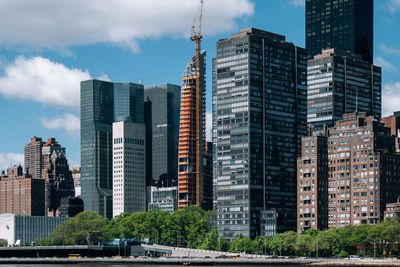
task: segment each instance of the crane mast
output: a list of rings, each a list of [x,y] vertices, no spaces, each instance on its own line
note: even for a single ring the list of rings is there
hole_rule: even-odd
[[[195,99],[196,107],[195,105],[196,121],[196,134],[195,138],[196,142],[196,205],[200,205],[202,200],[201,196],[202,194],[202,176],[200,164],[202,164],[201,159],[201,153],[204,153],[201,149],[201,143],[202,141],[200,127],[201,122],[200,119],[200,106],[202,102],[201,100],[202,96],[201,92],[200,79],[201,78],[200,69],[201,42],[202,37],[201,31],[203,12],[203,0],[200,0],[200,8],[198,21],[198,25],[197,30],[194,23],[192,27],[193,33],[190,39],[195,42],[195,47],[196,55],[195,53],[196,63],[196,95]]]

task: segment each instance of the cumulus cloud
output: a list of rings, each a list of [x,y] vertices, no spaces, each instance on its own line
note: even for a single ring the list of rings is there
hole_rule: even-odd
[[[385,5],[386,11],[387,9],[390,13],[394,13],[399,10],[400,10],[400,0],[386,0]]]
[[[386,46],[385,44],[381,44],[379,47],[380,50],[382,51],[386,54],[393,55],[400,55],[400,49],[397,49]]]
[[[61,130],[66,131],[69,136],[74,137],[79,137],[80,124],[80,120],[79,117],[73,114],[68,113],[64,113],[62,116],[55,118],[50,119],[40,118],[40,120],[43,126],[44,127],[48,129],[57,130]]]
[[[0,152],[0,171],[5,170],[9,167],[15,165],[21,164],[22,165],[24,161],[24,156],[23,154],[15,153],[8,153]]]
[[[290,0],[289,2],[290,6],[297,7],[304,7],[305,5],[305,0]]]
[[[122,0],[43,0],[29,1],[1,0],[0,5],[0,16],[2,20],[0,27],[0,43],[10,46],[18,46],[38,48],[62,49],[72,45],[81,45],[101,43],[109,43],[128,48],[134,52],[139,50],[138,41],[148,39],[159,38],[165,36],[181,37],[190,35],[191,25],[198,12],[199,0],[136,0],[132,1]],[[254,4],[249,0],[206,0],[204,4],[204,20],[203,31],[205,35],[214,35],[234,29],[236,19],[254,15]]]
[[[42,57],[26,58],[19,55],[14,62],[6,66],[4,70],[4,76],[0,78],[0,92],[5,98],[24,100],[32,100],[52,107],[79,111],[79,103],[80,81],[92,78],[87,70],[72,69],[68,68],[62,64],[53,62],[48,59]]]
[[[382,115],[384,116],[388,116],[393,115],[393,112],[398,111],[400,111],[400,82],[389,84],[384,85],[383,89],[382,100]]]
[[[380,66],[384,69],[383,70],[393,71],[393,72],[397,71],[397,68],[389,62],[384,59],[381,57],[376,57],[374,60],[374,64],[378,66]]]

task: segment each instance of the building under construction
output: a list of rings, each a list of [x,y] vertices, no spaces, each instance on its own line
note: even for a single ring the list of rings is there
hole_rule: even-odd
[[[197,29],[193,24],[193,33],[190,39],[196,43],[195,55],[188,63],[183,73],[183,78],[181,96],[180,123],[179,136],[179,152],[178,157],[179,161],[178,180],[179,197],[178,204],[178,208],[182,209],[187,206],[194,205],[206,207],[211,203],[212,197],[212,189],[210,193],[208,184],[212,182],[212,177],[208,177],[208,171],[204,172],[203,167],[207,168],[207,163],[205,159],[206,148],[205,139],[205,99],[206,85],[205,74],[206,52],[201,50],[201,30],[202,16],[203,0],[200,0],[200,10]]]
[[[178,174],[179,198],[179,210],[190,205],[200,205],[204,202],[203,192],[204,182],[203,171],[203,159],[205,151],[205,91],[206,87],[205,72],[205,62],[206,52],[201,50],[199,58],[199,71],[197,71],[196,64],[196,55],[191,59],[184,70],[181,97],[180,124],[179,135],[179,170]],[[196,99],[197,94],[199,94],[199,99]]]

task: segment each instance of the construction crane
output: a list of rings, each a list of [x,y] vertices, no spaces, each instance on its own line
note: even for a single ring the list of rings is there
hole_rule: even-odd
[[[200,164],[204,164],[201,161],[201,155],[203,152],[201,149],[201,142],[203,141],[201,137],[200,126],[201,123],[200,118],[200,113],[201,97],[200,78],[200,65],[201,45],[201,41],[202,37],[201,32],[203,12],[203,0],[200,0],[200,8],[198,20],[198,25],[196,30],[195,21],[192,27],[192,35],[190,40],[195,42],[195,47],[196,55],[195,53],[196,63],[196,95],[195,100],[196,104],[195,108],[196,118],[196,134],[195,138],[196,142],[196,205],[200,205],[202,200],[202,178],[201,168]]]

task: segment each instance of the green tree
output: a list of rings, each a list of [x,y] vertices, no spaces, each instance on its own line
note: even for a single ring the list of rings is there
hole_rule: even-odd
[[[0,239],[0,247],[6,247],[8,245],[8,241],[5,239]]]
[[[309,256],[316,255],[315,250],[316,252],[316,246],[317,238],[319,231],[314,229],[310,229],[300,234],[297,239],[296,242],[295,248],[297,252],[297,255],[304,256]]]
[[[230,246],[230,242],[229,242],[222,237],[220,237],[218,243],[217,250],[220,251],[227,252],[229,250]]]
[[[85,211],[80,213],[74,217],[57,226],[55,230],[48,238],[44,240],[42,244],[49,245],[87,245],[89,240],[89,243],[96,243],[103,240],[107,240],[110,238],[105,231],[108,223],[108,220],[103,217],[99,215],[94,211]]]
[[[203,242],[199,248],[201,249],[208,250],[218,250],[219,240],[218,232],[216,228],[213,228],[205,237],[203,241]]]

